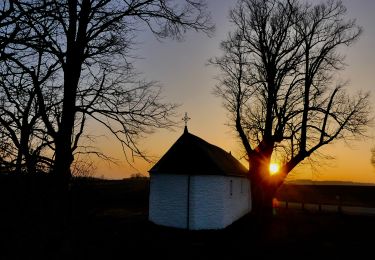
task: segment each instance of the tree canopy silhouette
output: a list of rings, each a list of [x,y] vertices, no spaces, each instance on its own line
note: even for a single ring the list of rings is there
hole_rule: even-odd
[[[344,57],[339,53],[342,48],[349,46],[358,39],[362,31],[355,21],[346,19],[346,9],[341,1],[331,0],[317,4],[308,3],[296,0],[239,0],[235,8],[230,11],[230,21],[234,25],[234,29],[221,44],[222,56],[210,59],[210,63],[220,68],[215,94],[223,99],[223,104],[229,113],[231,121],[245,149],[250,168],[249,174],[252,184],[253,207],[255,212],[269,211],[276,191],[294,167],[322,147],[336,140],[364,135],[369,122],[369,95],[361,93],[350,97],[345,91],[345,83],[338,78],[336,72],[345,68]],[[269,175],[269,165],[273,158],[282,164],[279,175]]]
[[[184,34],[188,30],[202,31],[209,34],[213,29],[205,2],[201,0],[172,1],[168,0],[69,0],[21,1],[4,1],[0,21],[1,54],[3,79],[7,77],[8,81],[2,83],[2,113],[17,115],[14,120],[4,121],[1,127],[6,128],[8,139],[16,150],[20,148],[20,155],[13,155],[21,161],[28,161],[29,155],[41,147],[49,149],[50,153],[51,171],[65,182],[71,177],[70,167],[74,159],[74,153],[94,153],[102,157],[97,151],[81,145],[80,139],[84,136],[88,120],[94,120],[109,130],[122,145],[125,154],[145,157],[137,143],[139,137],[157,127],[170,127],[173,123],[171,119],[175,105],[166,103],[162,100],[159,83],[143,80],[132,65],[132,51],[137,33],[142,30],[149,30],[159,39],[167,38],[182,39]],[[17,94],[7,95],[7,91],[17,84],[19,88]],[[22,77],[28,80],[27,86],[22,82],[14,82]],[[31,138],[37,138],[39,142],[34,142]],[[23,136],[21,131],[28,128]],[[17,75],[15,79],[9,79],[13,75]],[[25,110],[29,100],[30,106]]]

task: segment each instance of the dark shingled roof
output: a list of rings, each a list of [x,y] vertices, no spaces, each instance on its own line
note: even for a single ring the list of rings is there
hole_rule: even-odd
[[[150,174],[177,174],[200,175],[218,175],[241,176],[247,176],[248,171],[242,164],[229,153],[218,147],[209,143],[198,137],[189,133],[188,132],[186,127],[183,134],[166,153],[150,170]]]

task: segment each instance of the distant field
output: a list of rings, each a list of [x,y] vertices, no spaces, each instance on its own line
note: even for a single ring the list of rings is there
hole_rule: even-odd
[[[284,184],[278,191],[276,198],[282,201],[327,204],[332,204],[336,205],[339,204],[349,206],[371,207],[375,207],[375,186],[363,186],[355,185],[351,186],[347,185],[306,185]]]

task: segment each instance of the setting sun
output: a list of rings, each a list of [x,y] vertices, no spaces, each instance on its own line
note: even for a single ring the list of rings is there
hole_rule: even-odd
[[[275,163],[271,163],[269,167],[269,171],[271,175],[273,175],[277,173],[278,173],[279,169],[279,165]]]

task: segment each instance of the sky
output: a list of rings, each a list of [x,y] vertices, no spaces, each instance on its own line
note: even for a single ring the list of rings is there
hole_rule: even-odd
[[[189,132],[202,138],[211,143],[231,152],[235,157],[240,158],[242,149],[235,132],[227,125],[228,121],[227,114],[220,99],[212,94],[213,88],[217,82],[215,76],[219,72],[213,67],[207,65],[208,59],[220,55],[219,45],[231,29],[228,17],[229,9],[234,6],[236,1],[222,0],[208,0],[208,7],[217,29],[211,38],[202,33],[188,32],[183,42],[168,40],[159,41],[149,32],[139,33],[137,40],[140,44],[135,54],[142,58],[137,60],[135,64],[137,69],[149,80],[159,81],[163,86],[164,101],[181,104],[177,111],[180,119],[186,111],[191,119],[188,123]],[[330,160],[320,160],[311,168],[306,165],[295,168],[288,178],[293,179],[310,179],[314,181],[334,180],[371,183],[375,183],[375,168],[370,164],[371,147],[375,146],[375,127],[371,127],[368,133],[368,138],[346,144],[342,142],[337,142],[324,148],[322,152],[335,158]],[[344,5],[348,8],[347,18],[355,18],[364,31],[359,41],[345,51],[347,68],[340,74],[344,80],[349,80],[350,84],[347,88],[348,92],[365,91],[373,92],[375,88],[373,77],[375,70],[375,17],[372,13],[375,9],[375,0],[343,0]],[[148,174],[148,170],[155,164],[136,159],[131,167],[126,163],[119,144],[109,136],[99,138],[97,144],[103,152],[119,160],[117,165],[99,161],[96,176],[114,179],[126,178],[135,173]],[[153,157],[155,161],[163,155],[183,133],[183,124],[181,120],[181,125],[172,131],[160,129],[140,141],[141,148]],[[375,93],[371,93],[371,103],[375,104]],[[101,128],[95,128],[95,132],[100,132]]]

